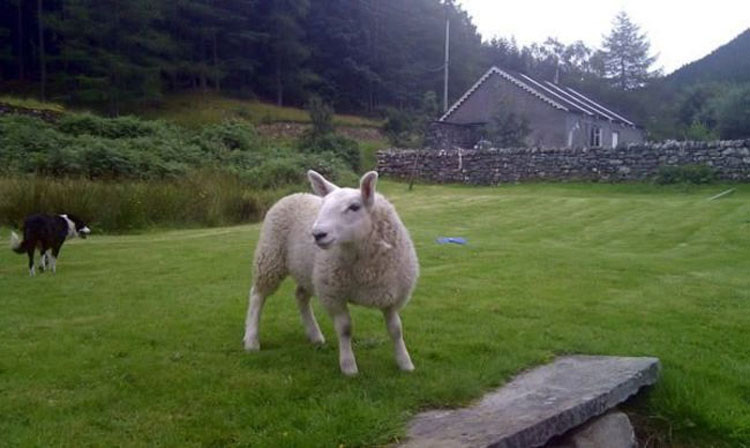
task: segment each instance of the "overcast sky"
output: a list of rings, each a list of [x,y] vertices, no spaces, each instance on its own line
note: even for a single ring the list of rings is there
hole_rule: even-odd
[[[543,41],[548,37],[552,36],[567,44],[580,39],[592,47],[600,47],[602,36],[611,30],[611,22],[618,11],[624,10],[650,39],[652,52],[660,54],[655,66],[663,67],[666,75],[685,64],[701,58],[750,27],[750,0],[683,0],[502,0],[458,0],[464,9],[468,11],[484,40],[496,36],[508,38],[514,36],[520,45]]]

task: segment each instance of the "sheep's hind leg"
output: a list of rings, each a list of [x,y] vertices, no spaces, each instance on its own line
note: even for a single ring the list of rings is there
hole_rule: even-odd
[[[328,307],[328,310],[332,317],[334,322],[334,326],[337,334],[339,346],[339,362],[342,373],[349,376],[356,375],[358,371],[356,360],[352,348],[352,323],[347,304],[342,304],[344,306]]]
[[[400,369],[404,371],[414,371],[414,366],[407,350],[403,338],[401,321],[398,312],[394,309],[390,308],[383,310],[384,317],[387,328],[394,345],[394,353],[397,364]]]
[[[250,288],[249,298],[249,302],[245,325],[245,334],[243,340],[245,350],[250,351],[255,351],[260,349],[259,339],[258,338],[260,317],[262,309],[266,299],[266,295],[260,294],[254,284],[254,286]]]
[[[306,334],[312,344],[321,345],[325,343],[325,338],[321,332],[313,311],[310,300],[312,295],[300,286],[298,286],[295,293],[296,300],[298,305],[303,325],[304,325]]]

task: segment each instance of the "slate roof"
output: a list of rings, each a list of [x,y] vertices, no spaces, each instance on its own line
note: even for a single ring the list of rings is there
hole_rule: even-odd
[[[519,88],[536,97],[550,106],[563,111],[579,114],[632,127],[637,127],[635,123],[572,88],[558,85],[548,81],[540,81],[524,74],[501,69],[493,65],[458,101],[456,101],[438,121],[445,121],[485,82],[493,76],[499,76]]]

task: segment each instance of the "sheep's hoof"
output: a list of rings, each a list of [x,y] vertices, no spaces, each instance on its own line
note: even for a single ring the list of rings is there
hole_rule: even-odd
[[[308,338],[311,343],[316,346],[321,346],[325,344],[325,339],[323,335],[319,335],[313,336]]]
[[[358,374],[358,369],[356,363],[352,362],[350,363],[341,363],[340,367],[343,374],[347,376],[354,376]]]
[[[244,345],[244,349],[247,351],[259,351],[260,349],[260,345],[258,340],[253,340],[245,339],[244,341],[243,339]]]
[[[397,360],[397,363],[400,370],[407,372],[411,372],[415,370],[415,368],[413,364],[410,359],[406,358],[408,359],[402,360]]]
[[[407,365],[403,365],[399,366],[400,370],[406,372],[413,372],[415,369],[414,365],[410,363]]]

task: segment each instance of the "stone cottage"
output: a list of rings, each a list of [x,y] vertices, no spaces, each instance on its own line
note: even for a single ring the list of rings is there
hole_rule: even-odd
[[[440,119],[432,124],[428,138],[428,145],[435,148],[473,147],[483,136],[484,127],[499,108],[505,108],[516,116],[526,120],[531,131],[525,139],[528,146],[563,148],[590,148],[594,147],[611,148],[633,143],[643,143],[645,136],[643,129],[627,118],[574,89],[550,82],[537,80],[524,74],[492,67],[454,104],[450,107]]]

